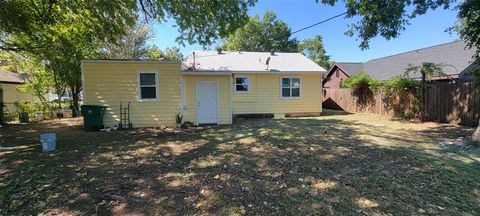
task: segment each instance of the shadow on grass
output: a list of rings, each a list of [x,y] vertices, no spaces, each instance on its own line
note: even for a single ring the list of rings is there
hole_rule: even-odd
[[[240,120],[231,126],[208,127],[167,133],[150,129],[105,133],[86,133],[76,126],[70,128],[47,125],[26,125],[12,126],[5,130],[8,146],[28,145],[28,148],[11,151],[2,156],[2,174],[0,178],[0,203],[3,207],[0,214],[33,214],[58,211],[76,214],[131,214],[136,213],[168,215],[203,214],[334,214],[384,213],[407,212],[414,214],[423,211],[433,214],[474,214],[479,211],[480,166],[469,159],[461,160],[443,156],[441,148],[424,147],[422,143],[433,143],[435,137],[448,135],[447,128],[439,128],[439,134],[433,135],[428,131],[414,132],[408,129],[391,132],[380,126],[376,127],[359,121],[322,118],[316,118],[275,120],[271,119],[258,119]],[[41,153],[39,145],[32,143],[41,132],[53,130],[58,134],[58,151],[54,153]]]
[[[352,113],[341,110],[327,109],[324,108],[322,111],[321,116],[329,116],[346,115],[350,115],[354,113]]]

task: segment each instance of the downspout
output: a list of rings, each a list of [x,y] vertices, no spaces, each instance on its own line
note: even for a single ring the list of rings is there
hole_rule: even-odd
[[[233,78],[234,74],[232,73],[230,77],[229,75],[229,86],[230,102],[230,124],[233,124],[233,110],[232,103],[233,105],[232,100],[232,86]]]
[[[323,89],[323,78],[322,80],[323,74],[320,74],[320,94],[321,92],[320,97],[320,114],[323,110],[323,92],[324,94]]]
[[[180,84],[180,112],[183,117],[182,120],[182,125],[185,120],[185,114],[184,116],[185,106],[184,85],[184,79],[183,81],[184,76],[181,73],[181,67],[180,69],[179,75],[180,77],[180,81],[179,86]]]

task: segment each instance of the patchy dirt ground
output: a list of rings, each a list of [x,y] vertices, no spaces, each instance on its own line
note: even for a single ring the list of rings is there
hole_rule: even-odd
[[[480,151],[475,146],[461,151],[454,146],[441,143],[471,134],[474,129],[431,123],[413,123],[393,121],[379,115],[327,113],[325,116],[313,118],[296,118],[280,120],[264,119],[239,120],[234,125],[162,131],[154,129],[140,129],[107,133],[82,131],[81,120],[58,120],[37,124],[15,125],[0,129],[0,215],[20,214],[67,215],[117,214],[154,215],[258,215],[284,214],[293,215],[314,215],[405,214],[478,215],[480,211]],[[38,135],[44,132],[57,132],[57,152],[42,153]]]

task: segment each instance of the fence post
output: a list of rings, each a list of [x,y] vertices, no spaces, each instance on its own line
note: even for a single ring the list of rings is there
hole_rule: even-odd
[[[3,89],[0,85],[0,125],[4,125],[5,124],[4,111],[3,95]]]

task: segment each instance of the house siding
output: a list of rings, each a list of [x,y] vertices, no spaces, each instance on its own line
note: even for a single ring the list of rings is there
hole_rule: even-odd
[[[196,100],[196,86],[197,82],[206,81],[213,81],[218,83],[217,87],[218,95],[217,93],[218,109],[218,124],[232,124],[231,117],[230,104],[230,76],[200,75],[183,75],[183,81],[184,101],[183,105],[184,121],[189,121],[193,122],[197,125]]]
[[[330,89],[339,89],[340,87],[340,83],[344,80],[348,78],[348,76],[342,70],[337,67],[335,67],[335,69],[325,78],[327,79],[323,85],[323,88]],[[339,76],[337,78],[337,72]]]
[[[235,74],[235,76],[247,76],[249,79],[249,92],[245,93],[240,93],[233,91],[232,100],[233,108],[233,114],[244,114],[285,113],[318,113],[322,111],[321,103],[322,89],[321,74]],[[301,77],[301,97],[296,99],[291,99],[281,98],[280,91],[280,83],[282,77]],[[234,78],[232,84],[234,89]]]
[[[1,83],[0,86],[3,90],[3,103],[4,103],[6,107],[5,112],[10,113],[12,113],[16,111],[14,104],[15,102],[20,101],[32,102],[36,101],[36,99],[33,95],[26,93],[21,92],[16,89],[22,84],[6,83]]]
[[[120,102],[125,106],[131,100],[130,118],[134,127],[153,127],[161,125],[171,126],[175,125],[175,114],[180,112],[180,63],[166,63],[162,62],[146,63],[114,62],[83,62],[83,71],[82,76],[83,80],[84,100],[84,104],[93,105],[102,105],[107,106],[104,118],[104,124],[108,126],[120,123]],[[157,72],[157,77],[159,97],[157,101],[139,101],[138,96],[138,73],[143,71],[150,72]]]

